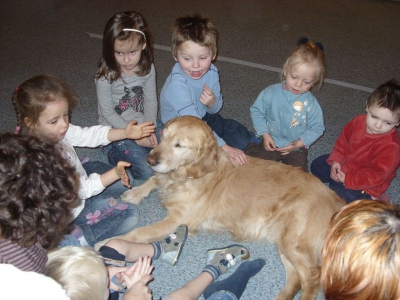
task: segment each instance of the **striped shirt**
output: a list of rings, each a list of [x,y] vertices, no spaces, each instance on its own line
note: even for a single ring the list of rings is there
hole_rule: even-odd
[[[23,248],[16,243],[12,242],[9,240],[0,240],[0,264],[9,264],[13,265],[19,269],[23,271],[32,271],[43,274],[47,274],[47,270],[45,266],[48,260],[47,255],[47,251],[41,247],[39,243],[27,248]]]

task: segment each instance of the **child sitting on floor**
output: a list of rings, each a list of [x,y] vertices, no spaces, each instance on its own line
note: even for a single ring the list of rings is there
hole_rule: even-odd
[[[47,144],[32,136],[21,136],[8,133],[0,135],[0,263],[12,265],[23,271],[32,271],[43,274],[47,273],[45,266],[47,259],[47,251],[55,247],[67,231],[71,216],[71,210],[79,204],[78,194],[79,186],[79,177],[76,173],[75,168],[71,166],[64,159],[54,145]]]
[[[260,141],[244,126],[235,120],[223,118],[219,113],[223,104],[218,70],[212,62],[216,57],[218,33],[213,23],[207,18],[195,14],[191,16],[177,18],[173,24],[172,45],[172,53],[176,62],[161,91],[160,98],[160,109],[162,122],[164,123],[178,116],[191,115],[204,120],[213,130],[219,145],[227,154],[231,162],[235,164],[245,164],[248,160],[243,151],[250,142],[256,143]]]
[[[311,172],[323,182],[328,183],[330,188],[349,203],[358,199],[378,199],[389,203],[390,199],[386,192],[392,181],[400,164],[400,141],[398,132],[396,128],[400,123],[400,82],[393,79],[380,85],[369,97],[366,103],[366,114],[357,116],[345,126],[335,144],[331,154],[322,155],[314,160],[311,165]]]
[[[50,275],[64,287],[72,300],[85,299],[107,299],[108,295],[107,285],[112,290],[111,299],[118,299],[117,291],[127,289],[122,299],[152,299],[151,291],[146,284],[154,278],[150,274],[153,268],[151,264],[151,256],[155,259],[159,258],[173,265],[178,259],[187,235],[187,229],[186,225],[180,225],[173,234],[166,237],[164,241],[146,244],[142,243],[134,243],[116,239],[109,240],[100,250],[103,259],[93,251],[81,248],[65,247],[50,253],[48,266]],[[207,265],[201,274],[189,282],[183,287],[167,295],[162,296],[161,299],[198,299],[203,292],[206,299],[212,299],[223,294],[230,299],[239,299],[245,288],[249,279],[257,273],[265,265],[265,261],[260,259],[242,264],[234,275],[223,281],[210,284],[239,261],[247,259],[249,255],[248,249],[240,245],[232,245],[225,248],[207,250]],[[85,268],[97,274],[93,277],[82,273],[75,273],[74,268],[81,270],[84,264]],[[90,298],[92,289],[96,289],[96,298]],[[130,267],[125,266],[127,261],[137,261]],[[107,271],[102,259],[108,264],[108,281],[106,275]],[[84,259],[85,255],[92,259]]]
[[[308,149],[323,133],[325,129],[322,110],[317,100],[310,91],[314,87],[320,87],[325,77],[325,59],[322,44],[314,43],[305,38],[300,38],[297,47],[293,50],[283,66],[282,73],[283,82],[272,85],[263,90],[250,108],[251,118],[258,137],[262,137],[262,142],[258,144],[249,144],[245,151],[247,155],[263,159],[277,161],[290,165],[300,167],[308,173]]]

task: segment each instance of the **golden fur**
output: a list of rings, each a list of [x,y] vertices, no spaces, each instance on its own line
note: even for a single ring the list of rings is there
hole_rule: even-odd
[[[246,165],[233,166],[222,149],[218,147],[212,131],[205,122],[195,117],[185,116],[170,121],[165,125],[162,141],[148,156],[147,161],[156,174],[143,184],[124,193],[122,200],[137,204],[153,190],[158,189],[160,198],[167,212],[166,217],[160,222],[131,231],[120,237],[129,241],[146,242],[162,239],[176,228],[180,224],[186,224],[192,235],[199,230],[212,232],[229,231],[235,240],[261,240],[275,243],[286,269],[287,281],[285,287],[275,299],[292,299],[301,288],[301,299],[312,299],[316,297],[319,287],[319,277],[320,255],[324,242],[325,233],[332,215],[346,203],[316,178],[300,169],[280,163],[251,158]]]

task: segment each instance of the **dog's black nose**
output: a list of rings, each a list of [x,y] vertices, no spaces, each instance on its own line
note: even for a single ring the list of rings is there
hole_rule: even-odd
[[[146,159],[148,164],[151,166],[154,166],[158,164],[158,160],[152,156],[150,155],[148,155]]]

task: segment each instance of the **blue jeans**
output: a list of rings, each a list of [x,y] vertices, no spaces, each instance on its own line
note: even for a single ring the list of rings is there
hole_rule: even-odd
[[[228,291],[222,290],[214,293],[209,297],[205,300],[238,300],[238,298],[232,293]],[[159,300],[168,300],[170,299],[168,295],[162,295]]]
[[[372,197],[368,194],[362,190],[354,190],[345,188],[344,184],[339,182],[334,181],[330,176],[331,167],[326,161],[330,154],[328,154],[317,157],[311,164],[310,169],[311,173],[320,179],[324,183],[329,183],[329,188],[336,192],[337,195],[342,198],[348,203],[361,199],[372,199]]]
[[[108,156],[108,160],[111,165],[116,166],[119,161],[125,161],[131,163],[131,167],[127,169],[133,177],[138,180],[146,180],[155,174],[147,163],[146,159],[148,155],[152,148],[144,147],[138,145],[135,140],[128,139],[124,140],[113,142],[104,148]],[[164,126],[161,121],[157,120],[157,128],[155,133],[158,141],[160,141],[160,136],[162,132]]]
[[[256,138],[255,134],[251,132],[244,126],[235,120],[223,118],[219,113],[213,114],[206,113],[206,115],[202,118],[211,128],[217,135],[225,141],[227,145],[244,151],[249,143],[254,143],[259,144],[260,140]]]
[[[89,245],[93,247],[94,244],[108,238],[126,233],[132,230],[139,221],[139,210],[137,206],[129,203],[121,202],[120,195],[128,189],[119,180],[106,188],[103,192],[95,196],[86,199],[84,208],[78,216],[73,222],[73,224],[80,226],[84,236]],[[89,162],[82,164],[89,176],[92,173],[102,174],[110,170],[115,167],[102,162]],[[131,177],[131,184],[133,180]]]
[[[238,300],[238,298],[232,293],[228,291],[222,290],[214,293],[209,297],[205,300]]]

